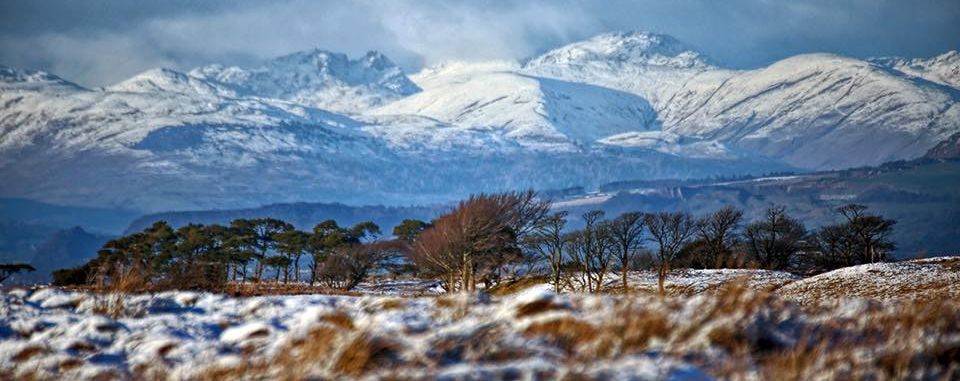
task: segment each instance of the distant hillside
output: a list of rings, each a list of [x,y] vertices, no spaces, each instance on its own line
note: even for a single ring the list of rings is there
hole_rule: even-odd
[[[575,216],[587,210],[600,209],[612,216],[628,211],[686,210],[696,214],[708,212],[730,204],[743,209],[748,219],[756,218],[768,207],[775,204],[786,205],[789,212],[804,221],[811,228],[836,221],[837,217],[832,210],[839,205],[855,202],[867,205],[873,210],[899,221],[895,228],[894,239],[899,246],[895,253],[900,257],[910,257],[918,255],[956,255],[960,250],[960,196],[960,160],[926,160],[890,163],[883,166],[807,174],[727,181],[669,182],[624,182],[605,186],[601,192],[568,197],[557,201],[557,207],[568,210]]]
[[[90,233],[79,227],[72,228],[61,230],[55,233],[42,243],[34,250],[30,264],[36,268],[35,272],[20,277],[24,280],[34,282],[48,282],[52,271],[65,268],[81,265],[96,256],[98,250],[113,237]]]
[[[54,227],[43,225],[32,224],[16,221],[5,221],[0,218],[0,263],[29,262],[36,247],[58,230]]]
[[[935,159],[960,159],[960,133],[958,133],[953,135],[949,138],[941,142],[927,152],[925,156],[926,158]]]
[[[41,225],[54,228],[68,228],[76,226],[82,226],[88,231],[112,234],[119,234],[134,219],[140,214],[130,211],[115,209],[93,208],[57,205],[19,198],[0,198],[0,221],[17,221],[24,224],[35,225]]]
[[[126,233],[140,231],[156,221],[163,220],[176,227],[191,223],[208,224],[229,224],[232,220],[240,218],[277,218],[291,223],[301,229],[311,229],[315,224],[332,218],[342,225],[350,225],[365,221],[371,220],[378,224],[385,234],[389,234],[393,227],[408,218],[419,219],[429,221],[445,209],[439,206],[427,207],[350,206],[337,203],[291,203],[289,204],[275,204],[254,208],[224,210],[169,212],[146,215],[133,221],[126,230]]]
[[[54,270],[79,265],[94,257],[103,244],[113,236],[87,232],[82,227],[76,227],[61,229],[43,225],[0,221],[0,263],[28,263],[35,267],[37,271],[18,274],[7,280],[4,284],[25,283],[44,283],[50,281],[50,273]]]

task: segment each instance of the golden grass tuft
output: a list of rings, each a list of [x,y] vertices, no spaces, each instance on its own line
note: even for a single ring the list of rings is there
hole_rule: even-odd
[[[568,307],[562,304],[555,303],[554,301],[546,299],[541,299],[520,305],[516,309],[515,317],[520,318],[529,317],[551,311],[562,310],[568,309]]]
[[[337,311],[322,315],[319,319],[319,321],[333,325],[335,327],[346,330],[354,330],[355,326],[353,320],[350,315],[342,311]]]
[[[388,367],[396,361],[397,355],[399,348],[397,344],[385,338],[372,336],[365,334],[360,334],[353,337],[341,352],[338,359],[334,364],[332,370],[337,374],[349,377],[356,377],[371,369]]]
[[[553,319],[531,323],[523,332],[523,335],[531,338],[536,337],[544,338],[549,342],[568,353],[573,354],[583,345],[593,340],[597,330],[593,325],[576,318],[570,317],[562,317]]]
[[[10,359],[14,362],[24,362],[29,360],[37,356],[46,354],[51,353],[49,349],[45,347],[37,345],[28,345],[15,353]]]

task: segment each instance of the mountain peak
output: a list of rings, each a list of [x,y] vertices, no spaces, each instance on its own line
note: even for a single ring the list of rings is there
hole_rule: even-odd
[[[197,77],[166,68],[154,68],[140,73],[128,79],[107,88],[108,91],[139,93],[158,92],[170,92],[174,93],[231,96],[236,96],[233,92]]]
[[[81,86],[63,79],[57,76],[43,71],[35,70],[25,70],[12,68],[4,66],[0,66],[0,88],[7,89],[23,89],[46,88],[52,87],[57,88],[73,90],[84,90]]]
[[[527,65],[536,66],[556,64],[562,65],[581,64],[592,62],[604,62],[618,64],[676,67],[680,68],[703,67],[711,66],[708,61],[702,54],[693,50],[671,36],[657,33],[638,31],[626,31],[601,34],[586,40],[573,43],[551,51],[530,61]]]
[[[355,112],[421,91],[405,74],[403,70],[381,53],[372,51],[359,58],[351,59],[345,54],[330,52],[319,48],[289,54],[269,60],[259,66],[247,68],[210,65],[192,70],[191,75],[230,87],[238,93],[256,96],[281,99],[338,112]]]

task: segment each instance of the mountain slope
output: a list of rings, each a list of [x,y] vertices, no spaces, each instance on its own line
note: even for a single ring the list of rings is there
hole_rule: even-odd
[[[605,137],[626,132],[659,129],[655,122],[656,115],[646,100],[632,94],[600,87],[521,75],[510,70],[510,66],[484,65],[479,69],[470,64],[460,63],[432,69],[418,75],[416,79],[424,91],[390,104],[373,112],[380,115],[401,114],[421,115],[457,125],[500,133],[533,150],[574,151]]]
[[[587,145],[573,150],[539,150],[524,146],[522,138],[457,121],[448,122],[417,115],[374,115],[350,117],[281,100],[220,92],[220,84],[169,70],[155,70],[101,91],[66,86],[56,81],[20,75],[4,84],[19,90],[0,92],[0,171],[7,180],[0,188],[0,197],[26,197],[62,204],[134,209],[149,212],[176,209],[200,209],[255,206],[269,203],[298,201],[403,204],[448,201],[476,192],[523,188],[560,188],[579,185],[592,186],[625,178],[703,176],[783,169],[782,165],[761,158],[733,155],[719,158],[685,157],[675,152],[612,143]],[[633,100],[632,106],[643,107],[633,95],[623,94],[612,97]],[[629,130],[629,126],[616,126],[611,132]],[[568,124],[571,135],[581,126]],[[566,92],[563,97],[576,97],[576,92]]]
[[[733,73],[714,66],[706,57],[667,35],[643,32],[621,32],[604,34],[552,50],[528,61],[523,66],[522,72],[533,75],[607,87],[634,93],[648,100],[659,112],[677,90],[693,77],[707,73],[719,80]]]
[[[917,58],[912,59],[900,57],[883,57],[870,59],[870,62],[920,78],[947,86],[956,88],[960,88],[960,52],[956,51],[952,51],[933,57],[925,59]]]
[[[737,71],[717,68],[701,57],[668,37],[649,33],[603,35],[551,51],[528,62],[522,70],[527,73],[611,87],[631,92],[651,101],[664,130],[681,135],[714,140],[773,158],[801,168],[824,169],[880,164],[885,161],[919,157],[936,144],[960,129],[960,111],[957,93],[923,81],[919,81],[859,60],[824,54],[814,54],[795,56],[757,70]]]
[[[689,84],[679,91],[663,114],[665,129],[679,134],[715,139],[804,168],[827,169],[880,164],[887,161],[920,157],[932,146],[960,129],[960,108],[954,95],[931,86],[924,86],[908,79],[890,74],[863,61],[829,55],[816,54],[792,57],[762,69],[740,73],[706,91],[692,91]]]
[[[214,83],[192,76],[169,69],[158,68],[146,71],[119,83],[108,87],[107,91],[118,92],[145,93],[166,92],[192,95],[237,97],[236,92],[224,86],[219,86]]]

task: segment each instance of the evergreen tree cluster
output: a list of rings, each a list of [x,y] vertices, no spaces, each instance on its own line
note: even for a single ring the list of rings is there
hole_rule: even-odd
[[[364,222],[351,227],[341,227],[333,219],[319,223],[309,232],[298,230],[289,223],[274,218],[236,219],[227,226],[190,224],[174,229],[162,220],[140,232],[117,238],[106,243],[95,258],[79,267],[54,271],[54,285],[107,284],[134,273],[144,287],[191,289],[219,289],[230,283],[244,282],[309,283],[345,290],[352,289],[372,272],[383,259],[399,253],[399,246],[390,241],[379,240],[383,233],[373,222]]]

